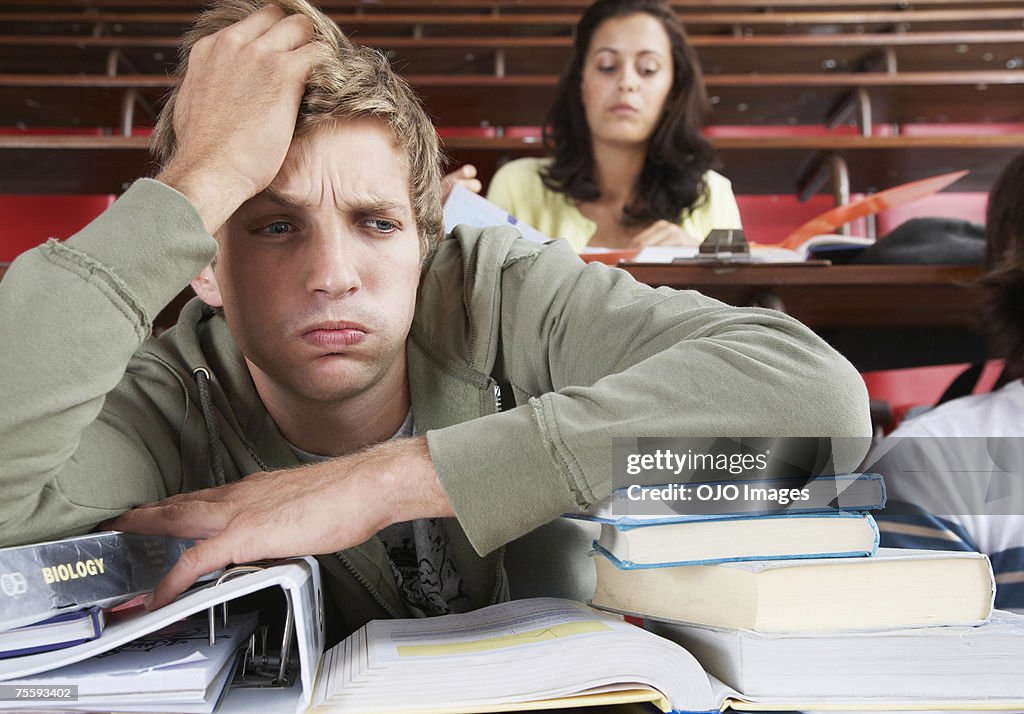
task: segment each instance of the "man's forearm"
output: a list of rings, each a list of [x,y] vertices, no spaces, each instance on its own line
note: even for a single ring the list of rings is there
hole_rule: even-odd
[[[241,203],[249,197],[237,183],[217,176],[211,173],[178,164],[172,164],[154,178],[186,196],[193,205],[208,233],[213,236],[228,219]]]
[[[154,608],[168,603],[202,575],[233,563],[336,552],[360,544],[393,523],[427,517],[446,517],[454,514],[437,477],[424,437],[415,437],[374,446],[352,455],[294,469],[253,475],[222,487],[173,496],[162,501],[126,512],[109,525],[114,528],[134,532],[206,539],[188,551],[155,591],[151,604]]]
[[[105,213],[67,241],[40,246],[19,257],[0,284],[0,394],[4,395],[0,416],[0,451],[3,455],[0,483],[4,498],[0,504],[0,543],[64,534],[104,515],[64,499],[56,483],[70,467],[77,482],[119,470],[132,471],[137,487],[111,495],[110,506],[121,502],[128,492],[154,494],[145,484],[147,450],[141,447],[130,466],[119,462],[106,440],[107,464],[93,464],[81,447],[82,434],[93,423],[109,392],[118,384],[133,353],[150,332],[151,321],[213,255],[214,245],[189,202],[160,183],[144,180],[135,185]],[[105,439],[113,436],[97,426],[91,437]]]

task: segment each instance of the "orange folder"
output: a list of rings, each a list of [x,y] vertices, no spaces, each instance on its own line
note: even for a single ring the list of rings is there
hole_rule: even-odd
[[[968,171],[962,170],[908,183],[884,190],[848,204],[836,207],[819,215],[802,225],[787,236],[778,245],[783,248],[796,249],[806,240],[816,235],[832,233],[841,225],[866,216],[878,213],[889,208],[905,204],[940,191],[966,175]]]

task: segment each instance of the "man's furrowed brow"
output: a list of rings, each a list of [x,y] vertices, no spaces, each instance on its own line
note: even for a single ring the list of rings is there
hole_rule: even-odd
[[[254,196],[254,200],[262,199],[267,200],[284,208],[299,209],[306,207],[307,202],[285,193],[277,191],[271,186],[267,186],[264,190]]]
[[[408,203],[382,197],[365,196],[356,198],[352,202],[351,209],[353,212],[365,215],[388,214],[400,214],[405,215],[410,213],[411,209]]]
[[[407,215],[411,214],[411,206],[406,202],[378,195],[367,194],[353,197],[346,200],[346,210],[363,215],[388,214],[400,214]],[[299,210],[309,208],[312,204],[306,199],[276,190],[271,185],[249,200],[266,200],[286,209],[294,209]]]

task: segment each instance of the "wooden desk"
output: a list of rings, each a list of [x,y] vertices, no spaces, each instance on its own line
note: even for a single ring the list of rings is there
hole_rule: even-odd
[[[704,266],[680,264],[674,265],[632,265],[624,266],[636,279],[655,286],[664,285],[679,289],[694,289],[733,305],[779,300],[787,313],[807,324],[862,371],[985,360],[986,343],[975,328],[974,317],[980,294],[971,282],[982,273],[978,266],[900,265],[814,267],[799,265]]]
[[[780,300],[786,312],[812,328],[869,327],[874,328],[941,327],[971,328],[980,292],[971,284],[982,272],[977,266],[911,265],[879,265],[823,266],[756,264],[744,265],[725,264],[703,265],[680,264],[629,264],[621,266],[638,280],[650,285],[695,290],[733,305],[755,304],[768,297]]]

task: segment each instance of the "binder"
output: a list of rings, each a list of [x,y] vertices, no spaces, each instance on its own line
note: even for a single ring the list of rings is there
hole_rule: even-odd
[[[266,653],[252,643],[241,668],[251,667],[266,654],[272,676],[248,673],[246,679],[238,674],[217,711],[226,714],[246,712],[265,712],[269,714],[291,714],[304,711],[310,704],[318,667],[325,643],[323,595],[319,567],[314,558],[308,557],[262,566],[245,566],[227,571],[217,582],[189,592],[170,604],[156,611],[139,613],[110,623],[100,638],[68,648],[0,661],[0,683],[45,672],[101,654],[191,615],[205,611],[212,624],[212,637],[223,615],[223,607],[243,596],[271,588],[282,588],[291,618],[284,625],[285,637],[280,644],[269,642]],[[286,648],[285,673],[289,685],[283,687],[277,679],[281,645]],[[74,704],[69,702],[58,707],[74,711]]]

